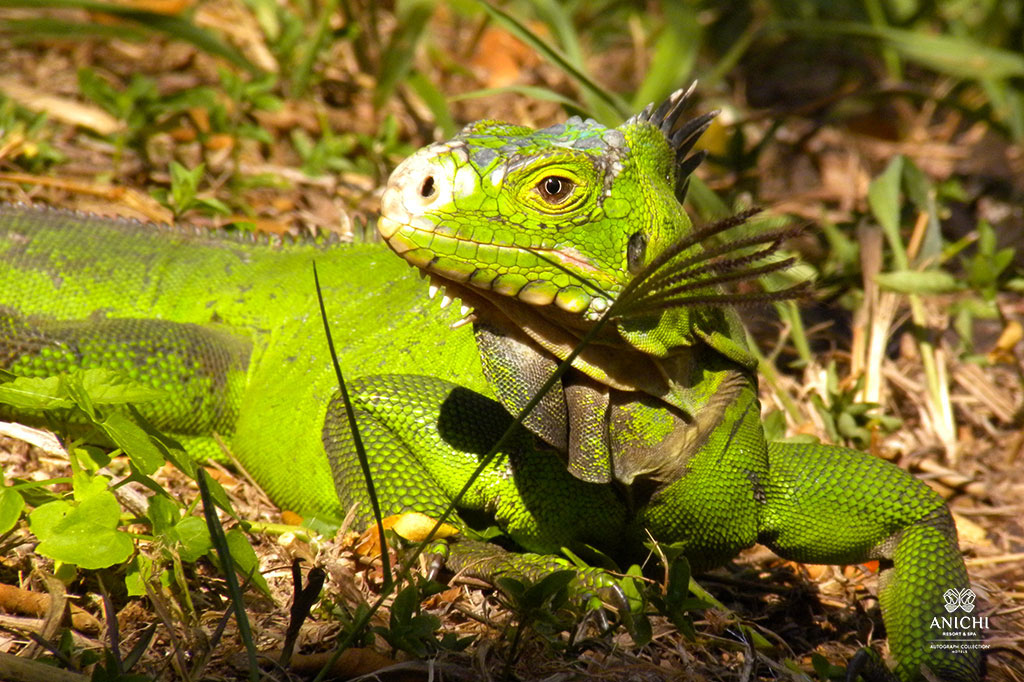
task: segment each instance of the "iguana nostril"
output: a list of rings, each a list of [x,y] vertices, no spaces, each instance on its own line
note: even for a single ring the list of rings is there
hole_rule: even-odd
[[[434,178],[430,175],[428,175],[421,185],[420,192],[421,197],[426,198],[430,198],[434,196],[436,192]]]

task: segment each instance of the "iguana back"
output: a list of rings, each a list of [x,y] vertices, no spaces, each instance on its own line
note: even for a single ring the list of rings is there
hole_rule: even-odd
[[[189,227],[165,227],[49,209],[0,204],[0,367],[15,368],[17,374],[49,375],[78,366],[109,366],[111,355],[135,381],[167,390],[167,401],[156,401],[143,413],[184,442],[196,456],[218,455],[220,448],[207,433],[218,432],[255,479],[281,507],[309,515],[338,507],[319,437],[327,405],[337,389],[316,300],[311,263],[316,262],[338,353],[348,375],[393,373],[434,374],[486,392],[470,330],[447,330],[456,317],[428,307],[423,285],[410,268],[376,244],[315,243],[305,239],[273,244],[266,239],[215,233]],[[43,353],[27,357],[26,343],[45,346]],[[295,479],[281,480],[284,469],[295,473]],[[208,377],[205,383],[193,380],[197,374]]]

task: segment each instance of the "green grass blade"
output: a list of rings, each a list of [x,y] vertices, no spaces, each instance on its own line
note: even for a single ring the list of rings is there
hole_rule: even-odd
[[[592,115],[602,123],[613,125],[626,118],[634,110],[622,98],[606,91],[562,53],[549,45],[526,26],[509,14],[485,1],[481,0],[481,4],[490,16],[505,29],[532,48],[543,57],[562,70],[578,84],[588,98],[593,98],[594,104]]]
[[[0,0],[0,8],[73,8],[108,14],[138,24],[140,27],[165,34],[172,38],[190,43],[207,53],[217,56],[253,74],[259,74],[260,70],[241,53],[210,32],[181,17],[130,9],[123,5],[87,0]]]
[[[559,43],[568,61],[578,68],[584,69],[583,52],[579,42],[577,32],[573,24],[572,17],[560,0],[532,0],[532,4],[540,18],[551,28]]]
[[[967,36],[932,33],[850,22],[814,21],[780,21],[772,24],[772,28],[813,36],[819,38],[830,35],[863,37],[883,41],[906,59],[919,63],[941,73],[967,80],[976,80],[980,78],[1001,79],[1024,76],[1024,54],[987,45]]]
[[[325,0],[319,16],[314,33],[306,46],[300,62],[295,72],[291,86],[291,94],[293,98],[301,98],[307,90],[317,58],[325,45],[331,32],[330,19],[336,13],[338,6],[338,0]]]
[[[334,346],[316,267],[315,261],[313,267],[314,282],[326,340],[342,398],[358,459],[365,479],[373,513],[378,528],[381,553],[383,581],[383,588],[386,592],[393,582],[389,556],[379,503],[364,445],[360,435],[352,404]]]
[[[140,39],[147,34],[133,28],[120,25],[101,24],[88,21],[72,21],[53,18],[32,18],[30,19],[11,19],[0,22],[0,35],[6,40],[16,44],[33,43],[49,39],[67,40],[101,38],[110,39]]]
[[[661,34],[656,41],[648,72],[641,85],[634,96],[631,109],[637,112],[650,102],[660,102],[681,84],[692,80],[692,75],[702,43],[703,29],[698,21],[696,8],[685,3],[666,3],[664,7],[665,19]]]
[[[398,85],[406,76],[411,68],[417,47],[425,34],[428,23],[433,14],[434,4],[429,0],[420,0],[413,3],[398,18],[398,28],[392,35],[380,62],[377,85],[374,95],[374,105],[379,108],[390,99]]]
[[[451,115],[447,101],[444,96],[430,80],[418,71],[413,71],[407,79],[408,85],[423,101],[430,110],[434,117],[435,124],[441,128],[445,137],[453,137],[457,131],[458,127]]]
[[[239,633],[246,649],[249,667],[249,677],[252,682],[258,682],[260,675],[255,648],[242,594],[235,571],[235,566],[224,531],[216,512],[216,507],[209,489],[205,470],[198,466],[195,477],[202,498],[204,514],[211,538],[221,563],[235,615]]]
[[[510,425],[481,459],[478,465],[427,534],[427,538],[431,538],[455,511],[461,500],[484,471],[512,438],[525,419],[547,393],[571,367],[574,360],[591,341],[596,338],[606,324],[618,313],[616,300],[557,368],[516,416]],[[380,596],[351,627],[345,639],[340,642],[314,679],[314,682],[323,681],[333,668],[342,654],[355,640],[358,635],[369,623],[373,616],[390,596],[398,580],[382,587]],[[421,543],[405,558],[398,570],[399,577],[405,576],[428,545],[429,540]]]
[[[538,86],[518,85],[510,85],[494,88],[487,88],[474,90],[448,97],[448,101],[452,102],[509,93],[518,94],[528,98],[559,103],[571,113],[582,115],[585,111],[585,107],[575,100],[547,88]]]

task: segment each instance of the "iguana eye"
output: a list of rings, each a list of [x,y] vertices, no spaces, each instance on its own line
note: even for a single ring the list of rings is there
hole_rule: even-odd
[[[576,186],[574,182],[562,176],[546,176],[537,184],[535,188],[544,200],[551,204],[560,204],[566,200],[573,192]]]

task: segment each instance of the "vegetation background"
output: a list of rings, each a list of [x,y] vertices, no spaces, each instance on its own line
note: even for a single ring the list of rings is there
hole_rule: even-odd
[[[214,228],[293,234],[329,231],[369,239],[381,188],[393,166],[416,148],[483,117],[542,127],[579,112],[611,125],[697,78],[697,111],[722,110],[700,145],[710,154],[691,190],[688,208],[700,223],[754,204],[810,226],[792,247],[818,282],[812,305],[745,312],[761,351],[765,422],[774,437],[813,437],[866,449],[913,471],[950,498],[988,629],[988,679],[1024,681],[1024,300],[1024,4],[1019,0],[814,0],[651,1],[301,0],[0,0],[0,197],[163,222],[179,219]],[[0,613],[0,678],[23,664],[27,679],[289,679],[319,670],[340,639],[356,645],[331,664],[339,675],[379,670],[382,679],[714,679],[834,678],[855,648],[882,636],[871,567],[808,567],[781,562],[757,547],[702,581],[720,608],[707,610],[666,579],[643,632],[601,629],[599,619],[576,614],[558,581],[501,593],[462,584],[443,589],[415,580],[371,618],[368,605],[386,592],[379,562],[348,533],[332,545],[282,516],[241,476],[213,466],[207,492],[236,514],[199,516],[194,468],[142,465],[152,444],[128,445],[114,456],[4,426],[0,504]],[[107,494],[118,503],[102,524],[113,553],[96,558],[96,545],[60,561],[30,513],[42,508],[73,510]],[[327,579],[323,600],[288,618],[296,574],[309,583]],[[284,660],[258,671],[250,656],[285,649]],[[221,570],[228,545],[244,582]],[[161,493],[149,501],[131,494],[140,481]]]

